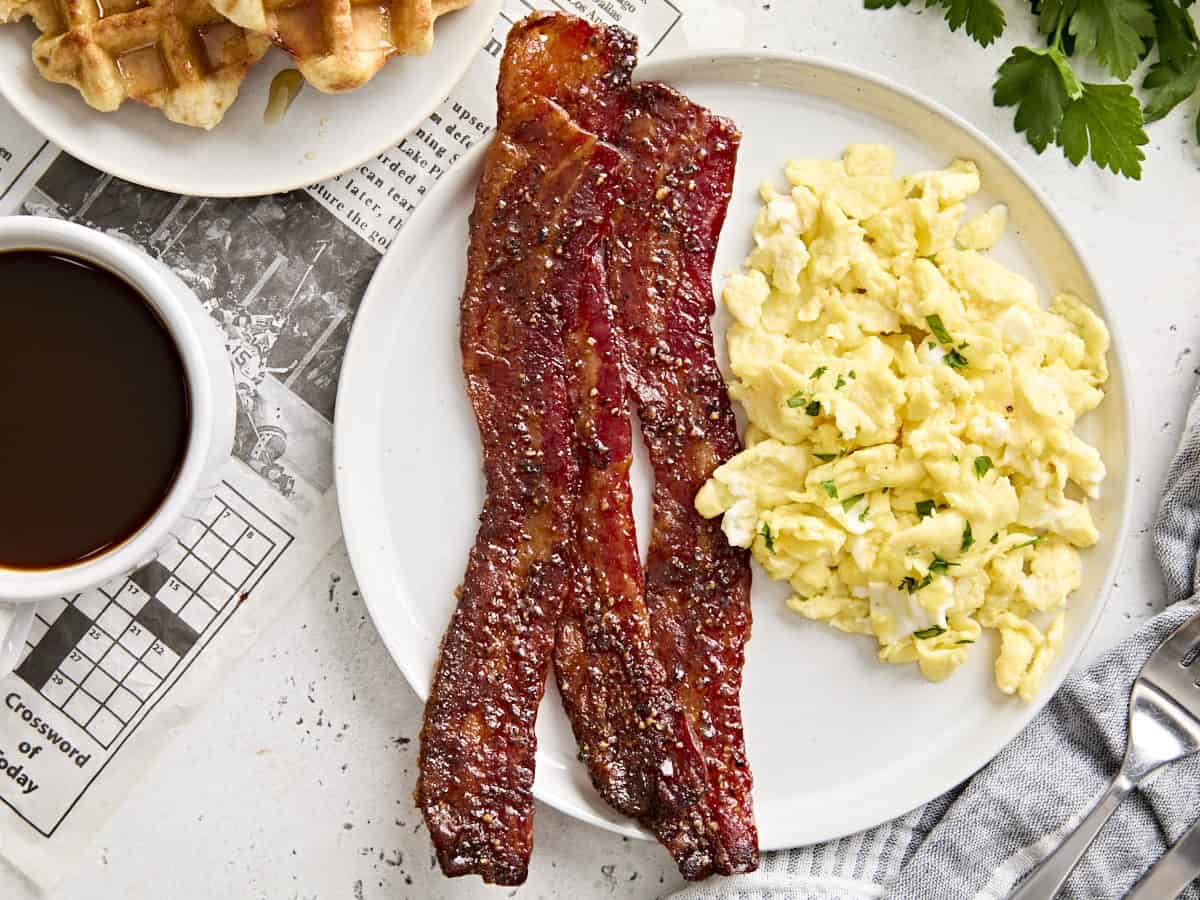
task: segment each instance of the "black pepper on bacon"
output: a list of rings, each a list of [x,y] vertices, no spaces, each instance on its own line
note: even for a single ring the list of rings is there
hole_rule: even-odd
[[[629,34],[561,14],[533,14],[511,29],[505,57],[513,63],[501,72],[500,97],[545,96],[556,100],[583,126],[619,148],[627,162],[606,248],[608,284],[619,330],[629,394],[636,405],[654,471],[654,525],[645,576],[645,592],[654,649],[687,722],[705,757],[706,787],[698,803],[661,802],[640,818],[673,853],[683,874],[690,879],[749,871],[757,866],[758,852],[739,701],[745,644],[751,631],[749,554],[727,543],[717,521],[704,519],[694,510],[694,496],[716,467],[741,450],[733,412],[716,360],[710,321],[714,305],[710,281],[714,252],[729,200],[740,137],[736,128],[663,84],[630,84],[637,46]]]
[[[535,721],[544,688],[562,602],[571,585],[576,512],[581,485],[571,374],[563,350],[563,336],[583,295],[605,290],[602,253],[620,158],[615,151],[575,125],[559,106],[544,98],[533,97],[504,111],[486,160],[471,219],[467,280],[461,303],[461,341],[464,375],[481,437],[487,493],[455,612],[446,632],[425,713],[415,798],[425,817],[441,867],[447,875],[478,874],[487,882],[513,886],[524,882],[532,846]]]
[[[554,651],[555,674],[577,744],[594,786],[606,801],[623,813],[639,819],[664,806],[683,812],[699,801],[705,791],[706,769],[703,754],[655,653],[634,524],[629,476],[632,459],[632,429],[618,327],[604,272],[597,270],[599,277],[582,290],[566,315],[563,350],[573,411],[580,480],[567,593],[560,611]],[[509,52],[502,58],[499,97],[500,118],[527,96],[527,79],[545,76],[522,68],[525,60]],[[579,219],[570,227],[596,229],[600,223]],[[608,186],[619,190],[616,177]]]
[[[743,873],[758,867],[758,847],[740,706],[744,651],[751,629],[749,558],[745,550],[730,546],[716,521],[698,515],[693,498],[715,469],[742,449],[732,408],[716,359],[710,322],[714,307],[711,276],[716,245],[730,196],[740,136],[734,127],[663,84],[645,83],[632,87],[618,132],[602,132],[633,162],[607,247],[610,291],[622,322],[631,385],[654,473],[654,523],[646,569],[646,592],[658,655],[704,749],[708,786],[702,803],[680,816],[666,809],[646,822],[668,846],[678,846],[677,860],[685,877]]]

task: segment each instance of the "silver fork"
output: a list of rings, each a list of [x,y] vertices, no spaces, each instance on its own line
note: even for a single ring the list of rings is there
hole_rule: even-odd
[[[1109,787],[1096,801],[1093,808],[1055,850],[1036,867],[1011,896],[1009,900],[1051,900],[1063,885],[1102,827],[1129,792],[1160,766],[1200,750],[1200,665],[1192,666],[1200,647],[1200,615],[1199,611],[1176,629],[1150,656],[1133,685],[1129,706],[1129,735],[1122,767]]]

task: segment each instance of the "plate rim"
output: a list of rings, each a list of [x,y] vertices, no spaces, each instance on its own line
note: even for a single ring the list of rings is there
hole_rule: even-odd
[[[759,65],[799,65],[864,82],[874,89],[900,97],[926,109],[982,145],[1018,179],[1045,213],[1076,256],[1091,286],[1096,305],[1111,327],[1113,306],[1108,300],[1088,256],[1054,203],[1003,148],[976,126],[937,101],[855,65],[788,50],[754,50],[734,48],[684,51],[657,56],[639,64],[634,76],[639,80],[670,80],[675,71],[724,63]],[[1122,344],[1115,331],[1109,350],[1122,386],[1123,439],[1127,455],[1124,475],[1115,486],[1123,496],[1112,552],[1103,570],[1102,586],[1071,653],[1060,656],[1065,662],[1054,677],[1044,682],[1038,696],[1025,704],[1020,722],[1006,739],[971,756],[968,763],[957,768],[944,786],[905,805],[904,810],[860,824],[802,844],[783,835],[759,840],[763,852],[821,843],[864,831],[897,819],[944,793],[985,767],[1037,717],[1075,667],[1092,638],[1110,598],[1118,567],[1123,557],[1132,515],[1131,498],[1139,451],[1133,437],[1134,414],[1132,393],[1128,388],[1126,373],[1130,371]],[[352,439],[342,436],[355,426],[346,399],[357,380],[352,362],[366,330],[364,310],[384,302],[384,290],[378,286],[381,272],[402,259],[403,243],[399,236],[383,257],[362,298],[347,344],[338,388],[334,424],[334,476],[347,555],[358,576],[358,561],[371,551],[367,535],[358,538],[352,510],[355,494],[343,455]],[[536,782],[532,790],[536,798],[568,816],[623,836],[652,840],[651,835],[633,823],[605,819],[559,795],[540,789]],[[424,680],[411,671],[413,665],[388,633],[377,627],[381,639],[411,688],[423,702],[429,692],[417,686]],[[456,162],[461,168],[478,164],[491,141],[481,142]],[[371,599],[372,591],[360,583],[360,591],[374,624],[378,621],[376,609],[382,598]],[[423,203],[414,213],[409,225],[422,213]]]
[[[472,5],[490,7],[491,15],[480,15],[480,24],[467,40],[458,42],[462,57],[452,57],[453,62],[443,68],[436,91],[426,94],[428,101],[410,106],[411,114],[397,118],[402,124],[393,138],[347,163],[315,170],[312,176],[295,181],[285,180],[251,190],[206,189],[202,190],[158,180],[151,173],[139,170],[134,156],[128,165],[119,162],[116,166],[103,164],[93,156],[82,137],[75,143],[70,142],[74,131],[67,128],[66,137],[37,112],[33,104],[24,103],[25,93],[14,88],[15,79],[0,73],[0,94],[26,123],[61,151],[108,175],[150,189],[183,196],[218,199],[259,197],[299,190],[342,174],[378,156],[410,135],[449,95],[471,66],[479,50],[484,47],[493,27],[500,16],[504,0],[474,0]],[[273,43],[259,64],[278,49]],[[81,111],[88,115],[86,103]],[[90,114],[104,115],[91,109]]]

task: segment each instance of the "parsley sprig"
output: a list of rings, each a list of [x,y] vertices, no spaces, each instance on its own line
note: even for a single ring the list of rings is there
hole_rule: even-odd
[[[1149,142],[1144,125],[1162,118],[1200,90],[1200,38],[1190,10],[1196,0],[1031,0],[1030,5],[1046,47],[1016,46],[999,69],[992,93],[996,106],[1015,107],[1014,127],[1040,153],[1054,143],[1075,166],[1088,156],[1098,166],[1132,179],[1141,178],[1144,146]],[[925,0],[925,7],[940,7],[952,32],[960,28],[985,48],[998,39],[1005,26],[1005,15],[997,0]],[[1085,58],[1119,81],[1103,83],[1081,81],[1071,65],[1074,58]],[[1142,60],[1153,55],[1153,61],[1142,83],[1147,98],[1143,108],[1130,80]],[[864,0],[868,10],[910,5],[911,0]],[[1200,117],[1196,115],[1195,138],[1200,142]]]

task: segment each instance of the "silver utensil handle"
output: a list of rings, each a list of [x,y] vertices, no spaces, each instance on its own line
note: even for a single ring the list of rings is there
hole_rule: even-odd
[[[1178,896],[1200,873],[1200,820],[1196,821],[1153,867],[1128,896],[1127,900],[1169,900]]]
[[[1062,887],[1102,827],[1136,784],[1122,771],[1098,800],[1092,809],[1058,847],[1036,867],[1011,896],[1009,900],[1051,900]]]

